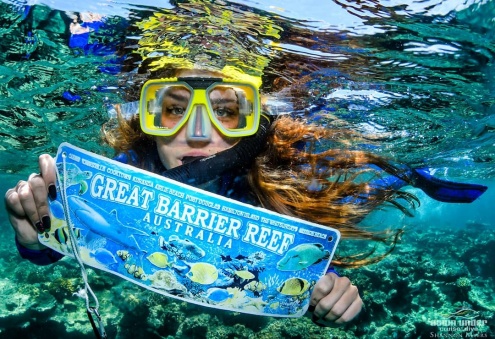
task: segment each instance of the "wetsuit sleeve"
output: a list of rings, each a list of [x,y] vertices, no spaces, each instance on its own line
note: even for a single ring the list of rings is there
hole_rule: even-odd
[[[21,257],[28,260],[36,265],[45,266],[56,262],[65,256],[62,254],[57,252],[50,248],[46,248],[42,250],[35,250],[29,249],[23,246],[18,242],[17,237],[15,240],[16,246]]]
[[[117,154],[113,159],[113,160],[126,164],[137,166],[138,162],[138,157],[136,153],[132,150],[131,149],[128,153],[124,153],[124,152]]]
[[[330,273],[334,273],[335,274],[339,277],[341,277],[339,273],[337,272],[333,266],[330,266],[326,272],[326,274]]]

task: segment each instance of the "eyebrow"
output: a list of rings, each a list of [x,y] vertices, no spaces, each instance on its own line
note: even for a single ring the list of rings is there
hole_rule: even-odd
[[[210,100],[211,104],[216,104],[233,103],[238,103],[237,100],[234,99],[230,99],[220,98],[218,99]]]
[[[177,93],[173,93],[172,91],[170,92],[165,92],[163,98],[167,97],[171,97],[171,98],[176,100],[179,101],[188,103],[190,99],[191,98]]]

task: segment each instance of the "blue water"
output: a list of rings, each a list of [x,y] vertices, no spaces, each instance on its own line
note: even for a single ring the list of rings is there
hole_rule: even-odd
[[[263,73],[263,91],[268,93],[290,82],[299,84],[301,90],[290,94],[307,119],[323,125],[329,117],[340,119],[367,138],[360,147],[416,167],[430,166],[440,178],[488,185],[488,191],[471,205],[438,203],[413,188],[422,203],[412,218],[388,209],[375,212],[363,222],[370,225],[404,227],[406,232],[396,250],[382,262],[365,268],[343,271],[359,288],[367,310],[357,322],[340,329],[316,327],[309,318],[287,320],[241,315],[182,303],[159,296],[103,272],[91,271],[90,277],[102,305],[102,315],[111,337],[230,338],[305,338],[336,337],[403,338],[462,336],[495,336],[494,269],[495,227],[495,99],[494,28],[495,3],[488,1],[305,1],[235,2],[169,1],[130,1],[114,3],[50,1],[48,5],[39,2],[0,1],[0,190],[4,192],[37,169],[37,155],[47,152],[53,154],[63,140],[99,154],[112,154],[99,142],[99,128],[108,118],[107,103],[125,102],[124,91],[132,71],[122,67],[126,55],[120,47],[140,33],[132,25],[156,13],[178,13],[170,26],[178,32],[176,45],[187,46],[197,62],[222,63],[225,56],[253,72]],[[83,301],[72,295],[82,284],[76,263],[68,258],[51,267],[36,267],[19,258],[13,242],[13,234],[4,210],[0,209],[3,218],[0,251],[0,337],[46,338],[51,337],[92,337],[91,328],[84,312]],[[71,39],[70,24],[76,14],[81,25],[89,12],[104,24]],[[460,309],[477,322],[476,326],[446,326],[445,319],[459,325],[467,318],[453,316]],[[196,22],[210,24],[198,40]]]

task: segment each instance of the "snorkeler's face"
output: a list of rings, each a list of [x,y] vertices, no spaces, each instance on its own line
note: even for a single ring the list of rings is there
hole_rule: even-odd
[[[174,135],[165,137],[155,137],[160,158],[164,166],[169,169],[182,165],[186,157],[207,157],[232,147],[240,138],[227,137],[220,133],[216,127],[211,125],[210,119],[207,114],[198,111],[196,117],[190,117],[188,122]],[[227,88],[219,87],[209,93],[209,97],[216,117],[226,128],[234,128],[239,124],[238,117],[239,110],[236,95],[234,91]],[[174,123],[174,119],[178,120],[187,107],[191,94],[185,88],[176,88],[169,92],[164,94],[162,105],[162,113],[161,122],[162,126],[172,128]],[[195,125],[208,124],[208,135],[197,138],[195,136]],[[203,72],[194,72],[190,74],[182,74],[179,76],[189,76],[193,77],[202,76],[219,76]]]

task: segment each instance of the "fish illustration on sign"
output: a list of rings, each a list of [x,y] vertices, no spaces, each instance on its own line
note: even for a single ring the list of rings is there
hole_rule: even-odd
[[[69,229],[67,226],[63,226],[56,229],[53,234],[58,243],[62,245],[66,245],[70,242],[70,238]],[[81,231],[78,227],[73,229],[76,239],[80,239],[81,237]]]
[[[90,251],[90,256],[95,259],[98,263],[106,267],[111,267],[118,264],[118,262],[115,257],[111,252],[106,249],[102,248],[100,248],[91,253]]]
[[[289,278],[280,285],[277,289],[281,294],[292,296],[297,296],[302,294],[307,291],[308,291],[311,286],[311,283],[306,280],[302,278]]]
[[[163,237],[159,236],[159,246],[163,249],[172,254],[177,258],[181,260],[192,261],[196,261],[204,257],[206,253],[205,251],[194,243],[187,239],[181,239],[175,235],[171,235],[167,242]]]
[[[159,252],[155,252],[146,257],[153,265],[158,267],[161,268],[171,267],[173,265],[169,260],[168,256],[164,253]]]
[[[281,271],[296,271],[305,269],[312,265],[319,263],[324,260],[328,260],[330,256],[329,251],[324,248],[324,246],[318,243],[307,243],[298,245],[291,249],[287,251],[285,255],[277,264],[277,269]]]
[[[233,293],[232,293],[226,289],[218,288],[211,288],[207,290],[206,294],[206,298],[212,302],[215,303],[220,303],[225,301],[228,299],[233,297]]]
[[[240,278],[244,281],[245,280],[251,280],[255,278],[255,275],[251,272],[247,270],[237,270],[233,272],[236,276]]]
[[[197,263],[192,263],[194,264],[186,263],[189,268],[189,272],[186,273],[186,277],[188,277],[192,281],[202,285],[210,285],[218,279],[218,272],[217,268],[213,265],[208,263],[202,262]]]
[[[178,282],[176,277],[174,273],[167,271],[163,270],[159,270],[154,273],[147,278],[151,281],[151,286],[155,288],[161,289],[172,292],[173,290],[177,294],[182,292],[182,293],[187,291],[186,287]]]
[[[66,187],[68,187],[79,184],[80,186],[79,195],[83,194],[88,190],[88,185],[86,181],[92,177],[92,173],[89,171],[83,171],[76,165],[71,163],[67,163],[64,172],[63,164],[58,162],[57,166],[58,172],[61,176],[61,181],[64,182],[65,180]]]
[[[146,275],[144,272],[143,268],[137,265],[133,264],[125,264],[124,267],[127,271],[128,273],[132,275],[136,278],[141,279],[146,279]]]
[[[149,235],[145,232],[135,228],[123,225],[118,219],[116,213],[109,213],[84,199],[77,196],[69,196],[67,199],[71,210],[74,214],[76,218],[86,229],[126,248],[130,248],[142,252],[134,236],[136,235],[145,236]]]
[[[256,281],[256,280],[250,282],[244,286],[244,290],[248,290],[252,292],[256,297],[259,297],[263,291],[267,288],[267,285],[260,281]]]
[[[128,252],[130,251],[124,250],[119,250],[116,252],[119,258],[121,258],[122,261],[127,261],[131,259],[132,258],[132,254]]]

